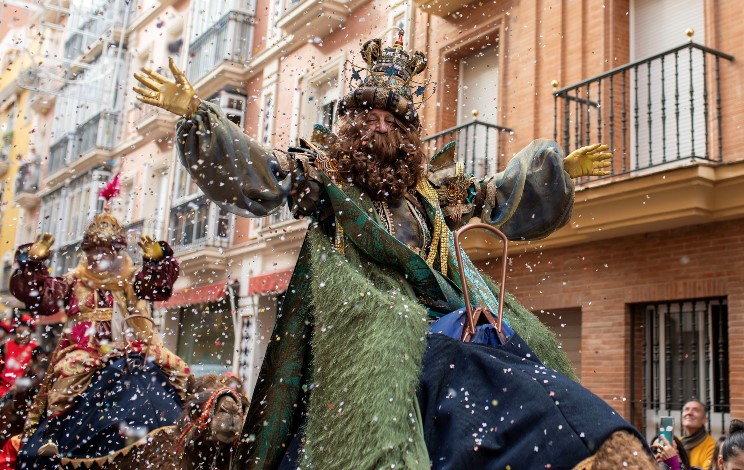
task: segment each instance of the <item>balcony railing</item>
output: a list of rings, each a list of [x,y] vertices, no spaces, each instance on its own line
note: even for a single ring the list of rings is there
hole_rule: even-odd
[[[192,240],[188,243],[178,243],[173,245],[174,254],[180,254],[189,251],[195,251],[199,249],[211,247],[220,248],[225,248],[229,247],[229,240],[224,238],[211,238],[205,236],[205,237]]]
[[[47,164],[47,171],[49,174],[53,173],[67,165],[68,161],[68,156],[77,154],[78,142],[76,133],[70,133],[65,135],[50,147],[50,152]]]
[[[456,142],[457,161],[464,164],[465,172],[480,178],[503,170],[506,159],[502,152],[504,136],[513,133],[511,129],[497,125],[481,122],[476,119],[472,122],[448,129],[424,139],[428,149],[429,157],[433,156],[435,152],[450,142]]]
[[[64,48],[65,59],[72,60],[76,59],[81,55],[89,50],[96,41],[100,40],[107,28],[106,22],[102,18],[94,17],[85,22],[80,28],[80,30],[72,34],[65,43]]]
[[[247,62],[250,56],[253,18],[248,14],[232,11],[227,14],[189,45],[190,57],[190,62],[188,66],[188,75],[191,82],[196,82],[224,61],[236,62],[240,63]]]
[[[50,147],[50,153],[48,161],[48,175],[53,173],[78,159],[82,155],[94,149],[110,150],[114,146],[115,140],[115,135],[118,113],[105,111],[97,114],[81,125],[73,132],[65,135]]]
[[[607,72],[554,92],[554,138],[568,151],[596,142],[608,143],[614,154],[611,170],[612,175],[629,173],[678,162],[699,160],[713,162],[723,161],[722,128],[722,105],[720,87],[721,60],[732,61],[732,56],[710,48],[693,43],[688,43],[657,55],[613,69]]]
[[[95,148],[105,149],[107,150],[112,148],[114,144],[115,132],[118,114],[114,112],[101,112],[94,116],[79,127],[77,132],[80,141],[79,150],[79,154],[83,154]]]
[[[34,194],[39,190],[40,169],[40,165],[38,161],[34,161],[21,164],[16,175],[15,186],[15,194]]]
[[[126,26],[125,21],[131,20],[135,11],[135,1],[119,0],[109,0],[104,7],[100,9],[100,13],[93,16],[82,24],[66,41],[64,47],[64,58],[70,60],[75,60],[92,49],[97,42],[107,38],[115,39],[112,34],[114,29],[118,28],[122,28]]]
[[[293,221],[294,218],[288,205],[284,204],[279,210],[275,212],[268,216],[261,218],[257,220],[257,225],[259,230],[269,230],[285,222]]]
[[[206,200],[205,196],[201,196],[171,209],[170,220],[170,234],[169,239],[172,243],[174,252],[181,253],[209,247],[224,248],[229,247],[232,234],[234,217]]]

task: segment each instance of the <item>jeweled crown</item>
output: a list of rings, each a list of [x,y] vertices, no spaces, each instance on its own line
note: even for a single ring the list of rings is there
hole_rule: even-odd
[[[360,86],[376,86],[389,88],[401,96],[412,100],[411,79],[426,68],[427,60],[422,52],[417,51],[410,54],[403,49],[403,38],[404,32],[401,30],[397,39],[393,46],[381,50],[381,39],[377,38],[367,41],[362,48],[362,54],[369,67],[369,73]]]

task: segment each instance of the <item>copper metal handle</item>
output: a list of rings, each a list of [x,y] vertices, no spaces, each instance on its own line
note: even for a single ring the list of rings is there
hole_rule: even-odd
[[[454,243],[464,298],[467,314],[466,318],[467,320],[463,334],[463,338],[474,335],[476,327],[466,280],[460,245],[460,236],[466,231],[479,228],[488,230],[494,233],[502,239],[503,245],[501,282],[499,287],[498,306],[498,313],[495,327],[502,340],[507,341],[502,331],[503,313],[503,303],[504,297],[507,266],[508,244],[508,239],[503,232],[493,226],[483,223],[475,223],[473,224],[467,224],[454,232]]]

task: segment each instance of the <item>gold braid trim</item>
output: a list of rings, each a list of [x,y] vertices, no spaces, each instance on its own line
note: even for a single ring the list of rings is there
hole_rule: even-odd
[[[74,468],[90,468],[94,465],[98,465],[98,467],[103,467],[107,464],[112,464],[117,458],[127,456],[133,450],[138,447],[149,444],[153,437],[161,433],[174,434],[178,431],[175,425],[157,428],[135,442],[117,451],[112,452],[106,455],[94,458],[75,458],[61,457],[60,462],[64,465],[68,465]]]
[[[437,210],[434,223],[434,231],[431,246],[427,258],[427,264],[433,268],[436,260],[437,250],[439,254],[440,266],[440,271],[445,277],[447,274],[447,270],[449,231],[442,214],[441,210]],[[439,197],[437,192],[426,178],[417,184],[417,191],[435,208],[439,208]]]
[[[336,225],[336,230],[334,244],[337,250],[343,255],[345,254],[345,236],[343,228],[336,218],[335,227]]]

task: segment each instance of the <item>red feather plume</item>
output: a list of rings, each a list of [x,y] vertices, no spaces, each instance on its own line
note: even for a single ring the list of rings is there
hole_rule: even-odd
[[[120,194],[121,190],[119,179],[119,173],[117,173],[112,180],[107,183],[100,191],[99,189],[98,195],[103,198],[108,202],[109,201]]]

